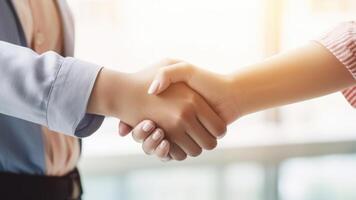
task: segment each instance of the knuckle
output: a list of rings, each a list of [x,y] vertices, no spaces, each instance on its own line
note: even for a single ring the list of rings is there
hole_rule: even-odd
[[[191,118],[192,114],[191,110],[189,109],[182,109],[178,111],[174,117],[173,125],[177,127],[177,126],[181,126],[185,122]]]
[[[189,95],[185,98],[188,100],[186,100],[189,106],[193,107],[198,103],[200,98],[199,97],[197,94],[193,93]]]
[[[182,62],[181,63],[182,67],[187,70],[191,69],[192,67],[193,66],[189,63],[184,61]]]
[[[171,127],[180,127],[183,123],[181,114],[174,114],[176,115],[172,117],[169,123]]]
[[[169,70],[166,68],[162,68],[158,70],[158,72],[159,76],[164,78],[165,77],[169,76]]]
[[[182,122],[183,122],[190,119],[192,115],[192,109],[188,106],[186,107],[185,107],[182,109],[180,111],[177,117],[176,118],[177,121]]]
[[[190,73],[194,72],[195,66],[194,66],[191,64],[187,62],[182,62],[182,67],[184,68],[184,72],[185,70],[188,74],[192,74]]]

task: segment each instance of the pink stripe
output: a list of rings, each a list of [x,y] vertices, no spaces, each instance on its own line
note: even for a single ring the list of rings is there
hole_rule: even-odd
[[[348,34],[345,34],[339,37],[340,38],[330,39],[329,37],[330,41],[330,42],[324,45],[328,46],[327,47],[336,51],[339,49],[335,47],[341,43],[344,43],[347,38]]]
[[[356,94],[356,92],[355,88],[353,88],[351,89],[351,93],[350,93],[345,97],[349,99],[354,99]]]
[[[354,43],[354,47],[350,48],[350,51],[353,52],[355,50],[356,46],[355,47],[355,42],[352,42],[353,45]]]
[[[333,30],[323,36],[319,41],[322,44],[333,53],[334,56],[347,68],[350,73],[356,81],[356,23],[352,22],[343,23]],[[342,92],[345,97],[349,102],[353,106],[356,108],[356,86],[347,89]]]
[[[356,70],[356,62],[352,63],[348,68],[350,72],[351,70],[351,73],[354,73],[354,70]],[[355,60],[356,60],[356,59],[355,58]]]
[[[345,43],[349,42],[349,38],[350,36],[349,34],[345,34],[343,37],[338,40],[333,41],[329,47],[330,48],[332,49],[336,52],[345,47]]]
[[[328,39],[330,42],[331,43],[340,43],[343,39],[347,38],[353,34],[355,34],[354,32],[350,32],[346,31],[347,32],[344,32],[340,34],[331,34],[327,35]]]
[[[345,96],[347,99],[354,99],[355,98],[355,94],[356,90],[354,89],[353,88],[349,94]]]
[[[354,63],[352,67],[350,69],[353,74],[356,74],[356,63]]]
[[[339,51],[335,51],[334,49],[330,49],[334,54],[349,70],[353,76],[354,77],[356,76],[354,72],[349,69],[353,68],[356,61],[356,56],[355,58],[354,53],[347,49],[345,49],[345,45],[346,43],[350,43],[351,40],[351,38],[349,38],[350,40],[345,42],[344,43],[344,49],[341,48]],[[352,41],[351,45],[347,45],[355,49],[356,44],[353,42]]]
[[[324,46],[328,48],[329,50],[335,54],[341,54],[339,53],[344,51],[340,51],[344,49],[340,48],[340,46],[342,46],[346,41],[347,43],[347,40],[343,40],[346,38],[342,38],[342,40],[338,41],[333,41],[328,44],[324,44]]]
[[[356,105],[356,101],[355,103],[356,97],[356,86],[349,88],[343,91],[343,93],[345,97],[350,103],[351,105],[355,107]]]
[[[352,45],[349,46],[352,47],[352,49],[350,48],[348,51],[346,48],[345,53],[349,53],[345,55],[344,62],[345,64],[349,63],[350,58],[351,59],[355,59],[355,56],[353,54],[354,51],[353,50],[356,45],[356,44],[352,42]]]
[[[350,65],[353,65],[355,63],[356,57],[353,55],[348,55],[350,56],[346,59],[345,59],[344,63],[348,66],[350,66],[347,68],[352,69],[353,66]]]
[[[329,37],[330,42],[325,45],[329,47],[330,48],[335,50],[335,51],[339,50],[339,48],[344,46],[342,45],[340,47],[336,48],[335,45],[344,44],[343,43],[348,41],[351,38],[352,34],[356,34],[356,32],[346,32],[340,35],[338,35],[330,34]]]
[[[350,46],[350,42],[352,46],[353,44],[353,43],[350,39],[352,38],[348,37],[345,37],[343,41],[341,43],[341,41],[334,45],[335,46],[332,46],[328,47],[334,51],[332,52],[339,53],[345,53],[346,50],[347,52],[347,46]]]
[[[347,96],[351,96],[350,95],[353,90],[352,88],[345,90],[343,93],[346,99],[347,98],[349,97]]]
[[[350,104],[354,107],[356,107],[356,98],[352,99],[354,100],[348,101],[352,103]]]

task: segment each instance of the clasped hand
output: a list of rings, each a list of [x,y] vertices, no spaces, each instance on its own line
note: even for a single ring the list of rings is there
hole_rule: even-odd
[[[134,110],[140,109],[145,111],[144,121],[137,124],[137,119],[122,118],[119,127],[119,131],[122,136],[127,135],[132,129],[132,135],[135,141],[142,143],[142,147],[145,153],[150,154],[154,154],[162,160],[181,160],[185,159],[187,155],[193,156],[197,156],[203,151],[201,149],[210,150],[216,147],[217,143],[217,139],[222,137],[226,131],[226,124],[232,121],[237,117],[234,102],[228,87],[230,79],[227,77],[217,75],[197,68],[188,63],[176,60],[167,59],[147,69],[132,75],[140,80],[150,78],[150,87],[142,92],[146,94],[148,93],[147,98],[155,102],[158,107],[145,108],[140,106]],[[135,129],[130,127],[135,124]],[[130,106],[126,109],[132,109]]]

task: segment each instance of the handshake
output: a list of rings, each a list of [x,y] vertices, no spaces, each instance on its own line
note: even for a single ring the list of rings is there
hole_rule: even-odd
[[[276,55],[260,63],[249,66],[247,70],[229,75],[220,75],[209,72],[182,61],[168,59],[137,73],[127,74],[104,69],[99,74],[91,95],[87,110],[91,113],[117,117],[121,120],[119,127],[121,135],[127,135],[133,129],[133,136],[136,141],[142,142],[144,151],[149,154],[154,154],[163,160],[183,160],[188,156],[198,156],[203,149],[210,150],[216,147],[218,139],[225,135],[227,124],[247,114],[274,107],[288,104],[332,93],[356,85],[356,80],[338,59],[321,45],[312,42],[302,47]]]
[[[120,119],[119,131],[121,135],[126,135],[132,130],[133,138],[137,141],[143,143],[143,150],[148,154],[154,154],[163,160],[183,160],[188,156],[198,156],[203,149],[208,150],[214,149],[217,144],[217,139],[223,137],[226,131],[226,124],[232,122],[241,114],[233,90],[233,82],[231,78],[211,73],[197,68],[186,62],[170,59],[166,59],[142,71],[131,74],[125,74],[104,68],[100,73],[95,84],[88,107],[88,112],[116,117]]]

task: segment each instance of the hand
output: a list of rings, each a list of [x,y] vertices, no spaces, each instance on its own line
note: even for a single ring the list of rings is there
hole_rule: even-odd
[[[147,95],[145,91],[147,90],[149,83],[152,79],[158,68],[172,63],[162,62],[146,70],[133,74],[124,74],[105,69],[100,73],[95,84],[88,107],[88,111],[92,113],[114,116],[124,121],[131,127],[144,119],[150,119],[156,122],[159,127],[166,131],[166,138],[171,142],[170,147],[170,154],[174,160],[181,160],[185,159],[186,155],[196,156],[200,154],[203,149],[214,149],[217,143],[216,138],[225,133],[226,126],[223,121],[198,94],[194,92],[183,84],[176,84],[167,90],[159,96]]]
[[[186,62],[176,60],[174,64],[168,65],[159,69],[148,91],[149,94],[157,95],[161,93],[174,83],[181,82],[185,83],[204,97],[213,108],[218,114],[226,123],[230,123],[237,119],[240,114],[236,99],[239,99],[233,94],[236,94],[233,83],[233,79],[228,76],[224,75],[217,74],[198,68]]]
[[[132,129],[133,128],[120,120],[119,127],[119,134],[122,136],[127,136],[132,130],[132,136],[135,141],[142,144],[142,148],[144,152],[148,155],[154,155],[158,157],[162,161],[167,161],[171,160],[169,153],[170,148],[170,144],[165,138],[163,130],[157,128],[155,123],[149,120],[145,120],[140,122],[136,127]]]
[[[173,64],[168,65],[159,69],[156,75],[154,80],[151,85],[148,92],[150,94],[158,94],[162,92],[166,89],[172,84],[178,82],[184,82],[187,84],[199,93],[204,96],[222,118],[227,123],[235,120],[239,114],[238,109],[234,101],[236,97],[232,97],[233,91],[232,81],[230,77],[216,74],[200,69],[188,63],[180,61],[173,60],[166,61]],[[131,129],[127,124],[120,122],[120,127],[124,127],[128,130]],[[141,140],[143,142],[143,146],[152,146],[155,148],[155,146],[151,144],[144,144],[148,142]],[[157,157],[161,159],[166,159],[159,156]],[[220,93],[216,93],[217,90]],[[154,149],[150,149],[152,152]]]

